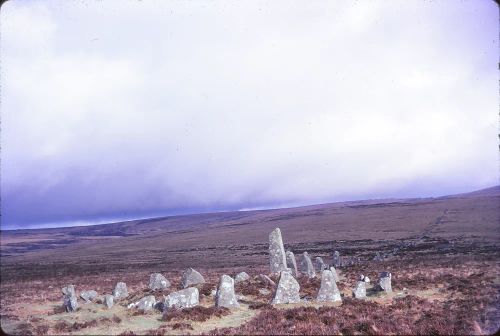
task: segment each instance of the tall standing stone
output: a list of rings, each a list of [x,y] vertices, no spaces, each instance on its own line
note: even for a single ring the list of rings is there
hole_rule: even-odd
[[[69,285],[63,288],[62,287],[63,299],[63,305],[65,308],[67,312],[71,312],[75,311],[78,307],[77,297],[75,292],[74,285]]]
[[[327,270],[328,268],[328,266],[326,265],[321,257],[316,257],[315,259],[316,269],[318,272],[322,272],[323,270]]]
[[[205,281],[204,277],[197,271],[192,268],[187,268],[189,269],[185,270],[182,276],[181,282],[183,288],[186,288],[193,285],[196,285],[204,283]]]
[[[330,270],[323,270],[322,273],[321,286],[317,296],[317,301],[328,302],[334,302],[341,301],[341,297],[340,292],[336,284],[333,274]]]
[[[341,262],[340,253],[338,251],[334,251],[333,253],[332,260],[333,258],[332,263],[334,267],[338,267],[341,266]]]
[[[301,264],[301,272],[308,276],[308,278],[313,278],[316,276],[314,268],[308,252],[304,252],[302,257]]]
[[[380,274],[379,281],[378,286],[379,284],[380,289],[386,292],[392,292],[392,287],[391,282],[392,276],[390,272],[381,272]]]
[[[296,259],[294,253],[290,251],[288,251],[286,252],[286,256],[287,266],[291,269],[292,269],[295,275],[295,277],[297,277],[299,276],[299,272],[297,266]]]
[[[226,275],[222,275],[218,286],[215,301],[215,305],[218,307],[233,308],[240,307],[236,297],[234,289],[234,280],[230,276]]]
[[[299,294],[300,286],[299,284],[291,274],[290,271],[281,271],[279,281],[274,294],[274,298],[271,304],[281,304],[296,303],[300,302],[300,298]]]
[[[285,252],[283,243],[280,229],[276,227],[269,235],[269,243],[270,265],[270,273],[275,274],[279,273],[284,270],[287,270],[287,265]]]

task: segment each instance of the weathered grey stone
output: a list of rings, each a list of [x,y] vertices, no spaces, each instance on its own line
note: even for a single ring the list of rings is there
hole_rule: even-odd
[[[366,297],[366,286],[364,281],[358,281],[353,291],[353,294],[354,298],[361,299]]]
[[[383,261],[383,258],[381,254],[379,253],[381,252],[377,252],[373,259],[375,261]]]
[[[69,285],[63,288],[62,287],[63,299],[63,305],[65,308],[67,312],[72,312],[77,310],[78,306],[77,298],[76,293],[74,287],[74,285]]]
[[[342,301],[341,297],[340,292],[336,284],[333,274],[330,270],[323,270],[322,273],[321,286],[318,293],[317,297],[317,301],[327,302],[331,302]]]
[[[332,263],[334,267],[338,267],[341,266],[341,262],[340,253],[338,251],[334,251],[333,254],[332,259]]]
[[[302,273],[308,276],[308,278],[314,278],[316,275],[312,262],[308,254],[308,252],[304,252],[302,256],[301,265],[301,269]]]
[[[382,290],[386,292],[392,292],[392,287],[391,282],[392,276],[390,272],[381,272],[380,274],[379,283],[378,285],[380,290]]]
[[[289,271],[281,271],[279,281],[275,291],[273,301],[272,299],[272,304],[281,304],[296,303],[300,302],[300,298],[299,294],[300,286],[299,284]]]
[[[205,283],[205,280],[203,276],[197,271],[192,268],[189,268],[183,272],[181,283],[183,288],[187,288],[191,286]]]
[[[89,291],[81,291],[80,293],[80,297],[85,300],[86,303],[89,303],[96,299],[98,294],[96,291],[92,290],[87,290]]]
[[[199,304],[199,290],[195,287],[191,287],[172,293],[171,293],[165,297],[165,301],[164,305],[165,309],[177,309],[188,308],[196,306]]]
[[[363,281],[366,283],[370,283],[370,280],[368,276],[364,276]]]
[[[226,275],[222,275],[217,289],[217,293],[215,299],[215,305],[218,307],[232,308],[239,307],[239,304],[235,294],[234,287],[234,280],[230,276]]]
[[[270,274],[276,274],[284,270],[287,270],[287,265],[285,252],[284,248],[280,229],[276,227],[269,235],[269,243],[270,265]]]
[[[246,281],[250,279],[250,276],[245,272],[239,272],[235,277],[234,282],[236,283]]]
[[[318,272],[322,272],[323,270],[327,270],[328,268],[328,266],[326,265],[321,257],[316,257],[315,259],[315,263],[316,269]]]
[[[300,274],[298,270],[295,256],[293,252],[289,251],[287,251],[286,254],[287,265],[294,273],[296,278],[297,277],[300,275]]]
[[[153,309],[156,303],[156,300],[154,295],[149,295],[145,297],[144,297],[137,302],[135,303],[135,307],[139,310],[144,311],[148,311]]]
[[[271,291],[265,288],[260,289],[258,290],[260,294],[266,296],[272,293],[271,292]]]
[[[152,290],[161,290],[170,287],[170,283],[162,274],[158,273],[153,273],[155,274],[151,274],[150,278],[149,287]]]
[[[335,282],[339,282],[339,277],[337,272],[335,268],[336,267],[331,266],[333,267],[330,267],[330,271],[332,272]]]
[[[216,296],[217,292],[216,288],[215,290],[214,288],[212,291],[211,289],[210,296]]]
[[[109,309],[110,308],[114,305],[114,296],[108,294],[104,296],[104,302],[105,306]]]
[[[270,285],[268,286],[275,287],[276,285],[276,283],[266,275],[262,274],[260,274],[259,277],[262,283],[266,284],[264,285]]]
[[[123,282],[118,282],[115,287],[112,293],[114,297],[114,298],[118,300],[126,297],[129,295],[126,284]]]

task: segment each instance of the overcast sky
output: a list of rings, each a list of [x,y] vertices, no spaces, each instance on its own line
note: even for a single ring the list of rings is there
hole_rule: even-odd
[[[369,198],[436,196],[470,191],[498,184],[498,9],[493,1],[390,1],[212,1],[20,1],[14,0],[1,6],[1,217],[3,228],[85,224],[184,213],[290,206]]]

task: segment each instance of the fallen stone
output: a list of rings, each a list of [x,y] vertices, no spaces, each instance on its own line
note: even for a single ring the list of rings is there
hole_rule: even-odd
[[[105,305],[108,309],[112,307],[114,303],[114,299],[113,295],[110,295],[108,294],[104,296],[104,303]]]
[[[353,291],[353,297],[358,299],[362,299],[366,297],[366,286],[364,281],[358,281]]]
[[[276,283],[266,275],[262,274],[260,274],[259,277],[261,281],[262,282],[266,285],[268,285],[272,287],[275,287],[276,285]]]
[[[151,274],[150,279],[149,285],[149,289],[154,290],[160,290],[168,288],[171,284],[170,283],[162,274],[158,273],[153,273],[155,274]]]
[[[216,307],[220,307],[231,308],[239,307],[239,304],[235,294],[234,287],[234,280],[230,276],[226,275],[222,275],[217,289],[217,293],[215,299],[215,303]]]
[[[341,262],[340,253],[338,251],[334,251],[333,254],[332,258],[332,262],[333,266],[337,268],[337,267],[341,266]]]
[[[293,252],[289,251],[288,251],[284,254],[286,254],[287,266],[294,272],[295,276],[295,277],[299,277],[300,274],[298,270],[295,256]]]
[[[308,252],[304,252],[302,258],[301,265],[301,269],[302,273],[308,276],[308,278],[314,278],[316,275],[312,262],[308,254]]]
[[[300,298],[299,294],[300,286],[299,284],[289,271],[281,271],[279,281],[275,291],[273,301],[272,299],[272,304],[283,304],[296,303],[300,302]]]
[[[195,287],[191,287],[175,292],[171,293],[165,297],[164,308],[168,310],[169,309],[177,309],[188,308],[196,306],[199,304],[199,290]]]
[[[86,303],[89,303],[93,301],[97,298],[98,293],[96,291],[92,290],[87,290],[89,291],[84,291],[80,292],[80,297],[85,300]]]
[[[239,272],[235,277],[234,282],[236,283],[246,281],[250,279],[250,276],[245,272]]]
[[[333,274],[330,270],[323,270],[322,273],[321,286],[318,293],[317,297],[317,301],[326,302],[331,302],[342,301],[341,297],[340,292],[336,284]]]
[[[156,303],[156,300],[154,295],[151,295],[144,297],[137,302],[135,303],[135,307],[139,310],[144,311],[148,311],[153,309]]]
[[[276,227],[269,235],[269,244],[270,266],[270,274],[276,274],[284,270],[287,270],[287,265],[285,252],[284,248],[280,229]]]
[[[381,272],[380,274],[379,281],[378,285],[380,290],[382,290],[386,292],[392,292],[392,287],[391,282],[392,276],[390,272]]]
[[[126,284],[123,282],[118,282],[115,287],[112,293],[112,294],[116,300],[117,298],[118,300],[126,297],[129,295],[128,292]]]
[[[191,286],[205,283],[205,280],[203,276],[197,271],[192,268],[189,268],[183,273],[181,282],[183,288],[187,288]]]

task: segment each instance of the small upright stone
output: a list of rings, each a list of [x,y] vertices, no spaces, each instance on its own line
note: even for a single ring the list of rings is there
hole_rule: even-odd
[[[339,277],[337,272],[335,268],[336,267],[331,266],[333,267],[330,267],[330,270],[332,273],[336,282],[339,282]]]
[[[292,269],[292,270],[294,273],[295,277],[298,277],[300,273],[299,272],[297,266],[296,259],[294,253],[290,251],[287,251],[286,254],[286,259],[288,268]]]
[[[181,283],[182,281],[182,286],[183,288],[187,288],[193,285],[196,285],[205,283],[205,280],[203,276],[197,271],[192,268],[189,268],[183,273]]]
[[[322,272],[323,270],[327,270],[328,268],[328,266],[326,265],[321,257],[316,257],[315,259],[316,269],[318,272]]]
[[[373,260],[378,262],[383,261],[383,258],[381,254],[379,253],[381,252],[377,252],[373,259]]]
[[[245,272],[239,272],[235,277],[234,282],[236,283],[246,281],[250,279],[250,276]]]
[[[215,299],[215,303],[216,307],[234,308],[239,307],[239,304],[236,297],[234,289],[234,280],[230,276],[226,275],[222,275],[218,286],[216,295]]]
[[[69,285],[63,288],[62,287],[63,299],[63,305],[65,308],[67,312],[72,312],[77,310],[78,306],[77,298],[75,290],[73,285]]]
[[[327,302],[331,302],[342,301],[341,296],[332,273],[330,270],[323,270],[322,273],[321,286],[317,296],[317,301]]]
[[[136,303],[135,302],[135,307],[139,310],[144,311],[148,311],[153,309],[156,303],[156,300],[154,295],[151,295],[144,297]]]
[[[353,294],[354,298],[361,299],[365,298],[366,296],[366,285],[365,281],[361,280],[362,281],[358,281],[353,291]]]
[[[104,303],[105,305],[108,309],[112,307],[114,303],[114,299],[113,295],[108,294],[104,296]]]
[[[284,270],[287,270],[287,265],[285,252],[284,248],[280,229],[276,227],[269,235],[269,243],[270,265],[270,274],[276,274]]]
[[[171,293],[165,297],[164,308],[168,310],[169,309],[177,309],[188,308],[196,306],[199,304],[199,292],[198,288],[194,287],[190,287],[176,292]]]
[[[332,263],[334,267],[338,267],[341,266],[341,262],[340,253],[338,251],[334,251],[333,254],[332,259]]]
[[[119,299],[117,300],[124,298],[128,296],[128,292],[126,284],[123,282],[118,282],[115,287],[112,293],[115,299]]]
[[[308,252],[304,252],[302,257],[301,266],[301,272],[308,276],[308,278],[314,278],[316,275],[312,262],[309,256]]]
[[[390,272],[381,272],[380,275],[379,282],[378,286],[379,284],[380,289],[386,292],[392,292],[392,287],[391,282],[392,276]]]
[[[281,271],[279,281],[274,294],[274,299],[272,300],[272,304],[281,304],[296,303],[300,302],[300,298],[299,294],[300,286],[299,284],[291,274],[289,271]]]
[[[259,277],[260,280],[264,285],[274,287],[276,286],[276,283],[266,275],[262,274],[260,274]]]
[[[162,274],[158,273],[153,273],[155,274],[151,274],[150,278],[149,287],[152,290],[161,290],[170,287],[170,283]]]
[[[80,297],[85,300],[86,303],[90,303],[91,302],[95,299],[97,298],[97,292],[93,290],[87,290],[89,291],[84,291],[80,292]]]

